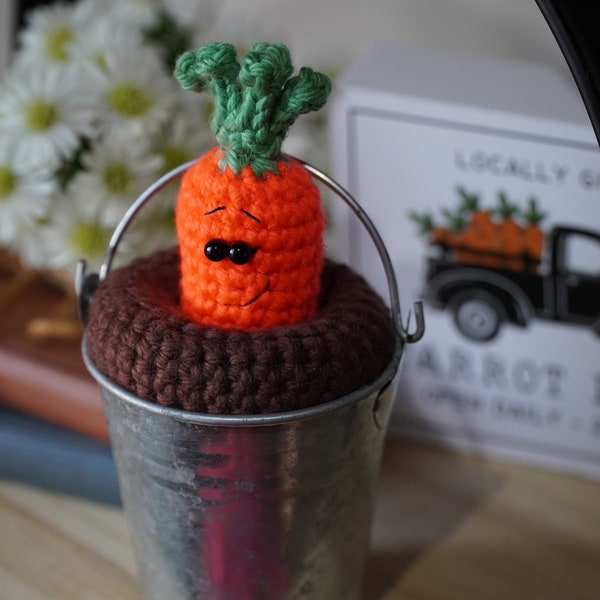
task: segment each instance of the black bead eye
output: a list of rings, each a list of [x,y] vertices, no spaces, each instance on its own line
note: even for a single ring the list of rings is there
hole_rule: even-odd
[[[229,247],[225,241],[216,239],[218,240],[210,240],[205,246],[204,251],[205,256],[211,261],[217,262],[222,260],[226,258],[229,254]]]
[[[242,265],[247,263],[252,257],[255,252],[255,249],[250,248],[246,243],[242,242],[236,242],[229,247],[229,257],[232,262],[238,265]]]
[[[211,261],[218,262],[228,258],[235,264],[240,265],[246,264],[256,252],[256,248],[252,248],[244,242],[236,242],[230,246],[225,241],[218,239],[207,242],[204,248],[204,255]]]

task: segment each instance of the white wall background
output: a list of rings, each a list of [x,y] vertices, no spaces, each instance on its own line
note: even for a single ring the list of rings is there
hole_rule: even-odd
[[[562,55],[534,0],[220,0],[222,19],[231,26],[234,22],[254,38],[272,39],[278,37],[289,44],[296,59],[320,67],[329,64],[334,68],[343,68],[348,62],[380,41],[396,41],[405,45],[480,54],[512,59],[532,61],[566,68]]]
[[[504,58],[540,62],[566,69],[561,53],[534,0],[187,0],[191,2],[215,3],[219,7],[221,26],[213,35],[221,40],[233,29],[236,38],[243,36],[249,43],[259,40],[281,40],[289,45],[297,64],[311,64],[316,67],[339,70],[380,41],[395,41],[405,45],[488,55]],[[12,0],[0,0],[0,74],[8,59],[8,35]]]

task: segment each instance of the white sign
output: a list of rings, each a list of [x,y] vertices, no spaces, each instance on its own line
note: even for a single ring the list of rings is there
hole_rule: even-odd
[[[338,142],[337,173],[373,220],[385,242],[396,270],[405,318],[414,300],[425,299],[426,335],[419,343],[406,348],[391,431],[427,438],[462,448],[600,477],[600,154],[588,124],[537,122],[496,110],[450,105],[444,110],[443,97],[423,101],[378,93],[371,70],[367,93],[351,78],[334,108],[334,141]],[[341,223],[349,231],[345,253],[353,267],[370,279],[381,294],[387,295],[383,271],[376,268],[378,255],[360,225],[344,215],[334,214],[334,225]],[[552,83],[533,70],[532,81],[542,93],[553,94]]]

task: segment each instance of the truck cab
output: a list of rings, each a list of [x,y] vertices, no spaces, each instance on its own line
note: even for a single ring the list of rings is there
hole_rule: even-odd
[[[558,227],[551,232],[551,269],[553,285],[554,316],[555,320],[577,323],[584,325],[597,325],[600,317],[600,234],[589,230]]]

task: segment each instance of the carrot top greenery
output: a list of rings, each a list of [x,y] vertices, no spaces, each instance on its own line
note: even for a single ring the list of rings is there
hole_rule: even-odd
[[[324,75],[304,66],[294,77],[289,51],[283,44],[255,44],[240,63],[233,46],[225,43],[213,43],[185,53],[177,61],[175,75],[185,89],[211,92],[215,104],[211,124],[218,146],[199,158],[183,176],[176,206],[176,225],[181,257],[181,305],[185,315],[202,324],[233,328],[252,329],[291,324],[312,317],[316,310],[323,256],[323,236],[324,222],[318,189],[302,163],[282,155],[281,146],[289,128],[298,116],[323,106],[331,90],[331,81]]]
[[[254,45],[240,65],[234,45],[224,43],[215,43],[206,45],[182,55],[177,62],[175,74],[183,89],[199,91],[210,90],[214,100],[214,111],[211,122],[211,127],[224,153],[219,162],[221,169],[228,165],[237,174],[248,164],[257,176],[262,177],[266,171],[277,172],[276,161],[281,159],[281,146],[289,128],[300,114],[316,110],[324,106],[331,89],[329,77],[304,66],[297,75],[292,77],[293,67],[289,51],[283,44],[258,43]]]

